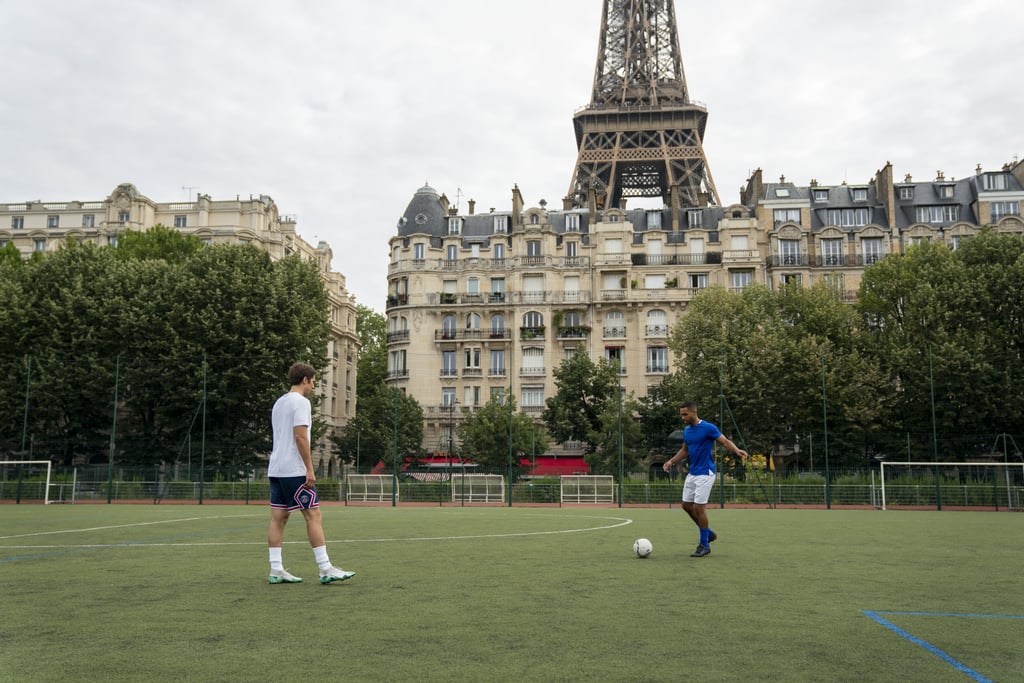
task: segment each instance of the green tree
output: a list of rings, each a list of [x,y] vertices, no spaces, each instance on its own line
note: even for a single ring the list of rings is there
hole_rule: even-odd
[[[122,260],[159,260],[171,263],[179,263],[185,261],[196,253],[204,246],[201,240],[193,235],[188,235],[157,223],[146,231],[126,230],[120,237],[115,252]]]
[[[415,399],[400,390],[382,385],[378,385],[361,399],[355,416],[345,427],[340,437],[335,439],[336,451],[345,461],[353,464],[363,471],[382,461],[390,471],[393,463],[393,452],[402,461],[407,457],[420,455],[423,436],[423,410]],[[395,438],[397,426],[397,443]]]
[[[514,465],[518,466],[520,458],[544,452],[548,449],[548,438],[543,428],[536,424],[530,416],[522,412],[516,412],[514,399],[510,397],[510,403],[506,404],[501,398],[493,397],[488,403],[475,412],[467,414],[464,421],[457,430],[457,437],[460,443],[463,457],[473,461],[487,469],[498,470],[508,467],[509,456],[510,416],[511,414],[511,449]]]
[[[589,438],[601,428],[600,416],[607,403],[614,399],[620,379],[617,366],[604,359],[595,364],[587,353],[577,353],[565,360],[554,371],[554,379],[557,390],[555,395],[547,399],[542,418],[548,432],[556,442],[575,441],[586,442],[586,453],[593,453],[596,446]]]
[[[619,472],[620,433],[622,449],[623,473],[627,473],[641,465],[648,452],[644,445],[644,436],[639,418],[640,403],[631,396],[622,396],[621,412],[617,396],[613,395],[599,415],[599,428],[591,432],[588,441],[594,445],[594,451],[586,456],[586,461],[594,474],[609,474],[617,477]]]
[[[356,307],[356,322],[360,345],[357,367],[357,412],[359,408],[359,399],[377,390],[385,382],[387,369],[387,317],[360,303]]]

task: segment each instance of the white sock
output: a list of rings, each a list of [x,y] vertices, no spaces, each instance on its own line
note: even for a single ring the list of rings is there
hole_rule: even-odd
[[[313,547],[313,551],[317,565],[320,570],[325,570],[331,568],[331,563],[329,559],[326,546]]]
[[[268,547],[269,555],[269,559],[272,572],[273,571],[283,571],[282,552],[282,547]]]

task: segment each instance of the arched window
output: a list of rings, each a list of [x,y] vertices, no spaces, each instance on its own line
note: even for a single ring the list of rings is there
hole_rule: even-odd
[[[481,316],[477,313],[469,313],[466,317],[466,330],[479,330],[481,322]]]
[[[445,315],[443,319],[443,339],[454,339],[456,336],[456,319],[454,315]]]
[[[492,335],[499,337],[503,336],[505,325],[505,321],[503,315],[492,315],[491,322],[491,328]]]
[[[619,311],[612,311],[606,314],[604,324],[604,336],[608,337],[622,338],[626,337],[624,314]]]
[[[541,313],[534,311],[530,311],[523,316],[523,327],[540,327],[544,325],[543,315]]]
[[[646,328],[646,336],[667,336],[668,331],[667,318],[666,313],[661,310],[652,310],[647,313]]]

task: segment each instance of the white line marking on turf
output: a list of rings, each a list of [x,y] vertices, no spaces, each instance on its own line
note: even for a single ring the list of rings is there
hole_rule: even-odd
[[[593,527],[547,531],[515,532],[499,534],[489,534],[400,538],[383,538],[331,540],[327,543],[376,543],[413,541],[417,542],[432,541],[464,540],[492,538],[527,537],[532,536],[577,533],[612,529],[632,524],[633,520],[626,518],[615,518],[589,517],[593,519],[604,519],[617,520],[615,524]],[[266,545],[266,541],[241,542],[150,543],[126,541],[128,542],[108,544],[87,544],[14,546],[0,545],[0,549],[45,549],[139,547],[182,547]],[[284,544],[306,545],[309,541],[285,541]],[[212,519],[207,517],[193,519]],[[123,526],[138,526],[136,525],[119,525]]]
[[[235,518],[253,517],[259,515],[224,515],[222,516],[200,517],[185,518],[117,525],[94,527],[90,528],[35,532],[31,533],[4,536],[0,536],[0,540],[49,535],[87,532],[123,528],[193,521],[212,519]]]

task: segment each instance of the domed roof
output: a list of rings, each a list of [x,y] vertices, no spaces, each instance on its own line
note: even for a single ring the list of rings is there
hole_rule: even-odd
[[[418,233],[425,233],[439,236],[443,234],[443,230],[445,219],[445,213],[438,194],[433,188],[426,184],[415,193],[402,216],[398,219],[398,235],[403,236]]]

